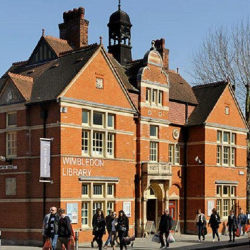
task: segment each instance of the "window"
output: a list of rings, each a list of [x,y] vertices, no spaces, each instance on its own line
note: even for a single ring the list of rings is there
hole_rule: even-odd
[[[84,131],[83,129],[82,134],[82,154],[90,155],[89,154],[89,131]]]
[[[217,142],[222,142],[222,131],[217,131]]]
[[[101,202],[93,202],[93,216],[96,212],[97,207],[98,208],[102,210],[103,210],[103,203]]]
[[[235,166],[235,155],[236,149],[235,148],[231,148],[231,165],[234,166]]]
[[[150,137],[158,138],[158,126],[150,125]]]
[[[89,184],[83,184],[82,187],[82,196],[89,196]]]
[[[217,196],[221,196],[221,186],[217,186],[217,193],[216,191]]]
[[[107,214],[111,213],[110,212],[110,211],[114,211],[114,202],[108,202],[107,205]]]
[[[180,146],[176,145],[175,154],[175,162],[176,164],[180,164]]]
[[[221,146],[217,146],[217,165],[221,165],[221,158],[222,154],[221,156],[222,148]]]
[[[88,124],[89,126],[89,111],[84,111],[83,109],[82,114],[82,123],[84,124]]]
[[[114,196],[114,184],[108,184],[107,191],[107,195],[110,196]]]
[[[89,203],[85,202],[83,202],[82,205],[82,225],[84,226],[88,226],[89,224]]]
[[[234,133],[232,133],[231,140],[231,144],[236,144],[236,134]]]
[[[16,136],[16,132],[10,132],[6,134],[7,138],[7,150],[6,154],[7,156],[11,156],[15,157],[17,153],[17,148],[16,144],[17,146]]]
[[[99,89],[103,89],[103,78],[96,78],[96,88]]]
[[[236,195],[236,187],[235,186],[231,186],[231,193],[230,193],[232,197],[235,197]]]
[[[152,95],[152,103],[155,104],[157,103],[157,90],[153,90]]]
[[[93,125],[104,126],[103,119],[104,114],[103,113],[95,112],[93,114]]]
[[[153,162],[158,162],[158,143],[156,142],[150,142],[150,161]]]
[[[16,112],[14,113],[7,113],[7,125],[8,127],[12,126],[16,126],[17,124],[17,113]]]
[[[229,143],[230,142],[229,137],[230,139],[230,133],[228,132],[224,132],[223,135],[223,142],[225,143]]]
[[[114,115],[110,114],[108,114],[108,127],[110,128],[114,128]]]
[[[228,165],[229,165],[229,152],[230,148],[228,147],[224,147],[223,150],[223,164]]]
[[[219,215],[220,217],[221,215],[221,211],[220,213],[221,209],[221,200],[217,200],[216,202],[216,206],[217,212]]]
[[[223,216],[224,217],[228,216],[229,212],[229,200],[225,199],[224,201],[223,199],[223,214],[222,212]]]
[[[173,165],[174,161],[173,155],[174,153],[174,145],[171,145],[170,143],[169,148],[169,163],[172,163]]]
[[[146,102],[150,103],[151,95],[151,90],[148,88],[146,88]]]
[[[107,156],[114,156],[114,134],[108,133],[107,144]]]
[[[103,155],[104,133],[97,132],[93,132],[93,155],[97,155],[101,156]]]
[[[93,195],[103,196],[103,185],[101,184],[97,184],[93,185]]]
[[[223,186],[223,196],[229,196],[230,192],[230,187],[228,186]]]
[[[162,106],[163,104],[163,91],[159,91],[159,93],[158,104]]]

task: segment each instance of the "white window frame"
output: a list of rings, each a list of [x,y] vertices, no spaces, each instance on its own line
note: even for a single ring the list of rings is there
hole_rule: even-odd
[[[146,94],[145,98],[146,102],[147,103],[151,104],[151,89],[150,88],[146,88]]]
[[[115,117],[115,115],[113,114],[108,113],[107,118],[107,128],[112,129],[114,129]],[[111,127],[110,125],[109,127],[109,117],[111,117],[112,123]]]
[[[109,157],[113,158],[114,156],[114,147],[115,135],[112,133],[108,133],[107,136],[107,147],[106,156]]]
[[[153,105],[157,105],[157,95],[158,91],[156,89],[152,89],[152,99],[151,104]]]
[[[104,197],[104,193],[105,189],[104,188],[104,184],[96,183],[94,183],[93,186],[93,197],[98,197],[99,198]],[[95,194],[95,186],[100,186],[101,188],[101,193],[99,194]]]
[[[104,207],[104,202],[102,201],[95,200],[94,202],[93,200],[93,206],[92,210],[93,212],[93,216],[96,212],[96,209],[99,208],[103,211]]]
[[[105,126],[105,120],[104,117],[105,119],[104,114],[105,113],[97,111],[93,111],[92,124],[94,127],[104,128]],[[94,123],[94,118],[95,114],[101,114],[102,120],[102,124],[101,125],[97,124]]]
[[[115,187],[115,184],[112,184],[108,183],[107,186],[107,197],[114,197],[114,195],[115,189],[114,191]],[[110,186],[111,188],[111,194],[109,194]]]
[[[115,202],[108,201],[107,204],[107,215],[109,215],[110,211],[114,211],[114,206]]]
[[[82,130],[82,155],[86,155],[89,156],[90,154],[90,131],[86,130]],[[83,136],[86,135],[87,135],[87,137]],[[87,142],[87,145],[84,143]]]
[[[83,183],[82,186],[82,190],[83,190],[83,186],[86,186],[87,188],[87,194],[83,194],[83,192],[82,193],[82,197],[90,197],[90,184],[88,183]]]
[[[90,203],[85,201],[82,201],[81,216],[81,224],[83,228],[88,227],[89,227],[90,223]],[[82,222],[84,221],[82,220],[87,220],[87,223],[86,224]],[[86,212],[87,216],[85,214],[83,217],[83,213]],[[84,206],[85,205],[87,206]]]
[[[150,130],[149,128],[150,132],[149,130],[150,134],[150,138],[154,138],[157,139],[159,134],[159,126],[154,125],[150,125]],[[151,128],[155,128],[156,134],[157,135],[151,135]]]
[[[89,126],[90,124],[90,111],[88,110],[82,110],[82,125],[87,126],[85,125]],[[87,123],[83,122],[83,113],[86,113],[87,115],[87,122],[85,122]]]
[[[169,163],[173,164],[174,165],[180,165],[181,155],[181,149],[180,145],[176,144],[169,144],[168,157],[169,155]]]
[[[158,104],[159,106],[163,106],[163,91],[159,90],[158,93]]]
[[[105,137],[105,133],[98,131],[93,131],[92,148],[92,152],[93,156],[97,156],[100,157],[104,156],[104,149]]]
[[[6,114],[6,127],[17,127],[17,112],[9,112],[7,113]],[[12,125],[9,125],[9,116],[14,115],[15,113],[16,119],[16,124]]]
[[[169,159],[169,163],[174,164],[174,144],[169,144],[169,154],[168,155]]]
[[[150,157],[149,161],[152,162],[158,162],[158,142],[152,141],[150,141]]]
[[[6,156],[9,157],[16,157],[17,155],[17,132],[9,132],[7,133],[6,134]],[[9,152],[10,150],[10,154]]]

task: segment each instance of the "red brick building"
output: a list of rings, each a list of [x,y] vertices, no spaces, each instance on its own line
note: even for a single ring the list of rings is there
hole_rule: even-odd
[[[131,54],[131,24],[129,16],[118,7],[118,11],[112,14],[109,21],[109,54],[101,44],[88,45],[88,21],[84,19],[84,8],[63,13],[64,22],[59,25],[61,39],[43,35],[27,61],[14,63],[0,81],[0,154],[2,162],[0,166],[0,212],[10,220],[0,220],[0,227],[3,239],[20,243],[35,244],[42,240],[41,227],[43,216],[52,205],[65,208],[72,217],[73,228],[80,231],[79,238],[80,242],[92,239],[91,219],[96,208],[102,208],[105,214],[110,210],[125,210],[129,217],[131,234],[142,235],[147,221],[154,221],[157,229],[159,224],[159,219],[165,208],[169,208],[174,219],[180,222],[181,232],[194,232],[193,222],[197,208],[201,208],[209,219],[211,208],[216,207],[224,222],[230,209],[246,208],[246,180],[247,126],[234,94],[231,84],[227,82],[219,82],[192,88],[178,73],[169,69],[169,50],[165,48],[165,39],[156,40],[143,59],[133,61]],[[53,138],[51,146],[51,183],[40,183],[40,138]]]

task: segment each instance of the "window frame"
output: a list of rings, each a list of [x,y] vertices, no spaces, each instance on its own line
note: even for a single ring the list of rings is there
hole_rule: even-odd
[[[82,201],[81,214],[81,224],[82,228],[85,228],[90,226],[90,208],[89,210],[90,206],[90,202],[84,201]],[[83,216],[83,210],[86,211],[87,215],[88,216]],[[87,223],[85,224],[83,223],[83,219],[86,219],[87,221]],[[87,208],[83,208],[83,204],[86,204],[87,206]]]
[[[17,112],[10,112],[6,113],[6,127],[9,127],[7,128],[12,127],[17,127]],[[15,114],[16,123],[12,125],[9,125],[9,119],[10,121],[9,116],[11,116],[12,115]]]
[[[103,198],[105,196],[104,191],[105,193],[104,184],[98,183],[94,183],[93,186],[93,194],[92,192],[93,197]],[[101,194],[95,194],[95,186],[100,186],[101,188]]]
[[[88,110],[84,110],[83,108],[82,113],[82,125],[87,126],[85,125],[90,126],[90,111]],[[87,123],[83,122],[83,113],[86,113],[87,115],[87,122],[85,122]]]
[[[9,157],[17,157],[17,132],[15,131],[11,131],[13,132],[7,132],[6,135],[6,156]],[[10,140],[9,141],[9,136],[14,136],[14,139]],[[9,142],[11,142],[11,147],[9,147]],[[14,142],[14,147],[12,147],[13,145]],[[10,150],[10,155],[9,152],[9,148]]]
[[[150,152],[149,157],[150,155],[149,161],[152,162],[158,162],[158,142],[154,141],[150,141]]]
[[[105,121],[104,117],[105,113],[97,111],[93,111],[92,124],[92,126],[102,128],[106,127],[105,126]],[[95,124],[94,122],[95,116],[96,114],[100,114],[102,118],[102,124],[101,125],[99,124]]]

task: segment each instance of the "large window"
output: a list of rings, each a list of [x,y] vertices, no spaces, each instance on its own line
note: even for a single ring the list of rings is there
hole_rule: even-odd
[[[83,110],[82,113],[82,124],[83,128],[82,133],[82,155],[85,155],[97,157],[114,157],[115,153],[114,151],[115,147],[115,132],[113,131],[115,128],[115,115],[108,113],[103,112],[103,113],[99,112]],[[112,133],[110,133],[111,131],[112,129]]]
[[[7,121],[6,123],[7,127],[12,127],[17,126],[17,113],[15,112],[11,113],[7,113]]]
[[[150,161],[153,162],[158,162],[158,143],[156,142],[150,142]]]
[[[236,190],[236,186],[225,184],[221,184],[223,185],[217,185],[216,190],[217,201],[216,202],[216,206],[218,214],[223,217],[227,217],[229,214],[229,212],[231,209],[235,210],[235,204]]]
[[[93,195],[102,196],[103,196],[103,191],[104,193],[103,186],[102,184],[94,184],[93,187]]]
[[[164,92],[160,90],[156,89],[146,88],[146,103],[150,104],[151,105],[163,106],[163,94]]]
[[[6,134],[7,148],[6,148],[7,150],[6,155],[10,157],[16,157],[17,153],[17,145],[16,147],[17,143],[16,132],[10,132]]]
[[[82,225],[84,226],[88,226],[89,224],[89,203],[85,202],[83,202],[82,205]]]
[[[222,131],[218,130],[217,133],[217,144],[216,161],[217,165],[231,166],[235,166],[236,162],[236,146],[235,148],[236,142],[236,133],[234,133],[226,131]]]
[[[168,150],[169,163],[179,165],[180,163],[180,146],[175,144],[169,144],[169,152]]]

